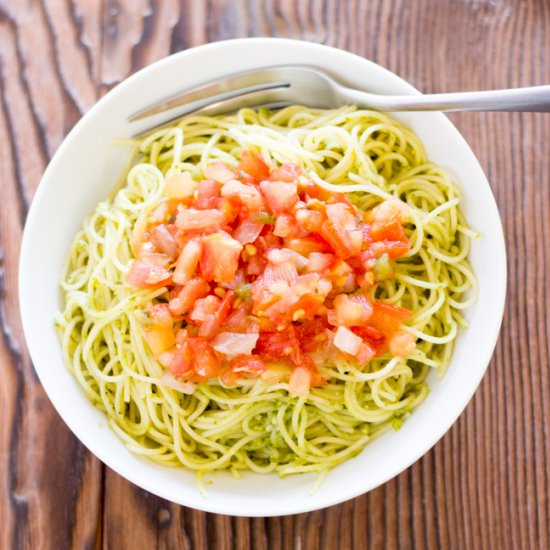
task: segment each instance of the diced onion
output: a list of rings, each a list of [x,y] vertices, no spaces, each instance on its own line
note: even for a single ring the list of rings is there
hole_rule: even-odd
[[[298,269],[302,268],[308,265],[309,261],[306,257],[293,250],[287,248],[277,249],[273,248],[273,249],[268,250],[267,254],[268,260],[274,264],[292,263]]]
[[[355,356],[355,355],[359,349],[360,344],[362,343],[362,339],[346,327],[340,326],[337,330],[335,334],[334,342],[334,346],[340,350],[351,355]]]
[[[269,263],[266,268],[263,275],[264,283],[266,286],[274,282],[283,281],[290,283],[299,277],[295,266],[291,263],[273,264]]]
[[[223,332],[218,334],[212,343],[212,347],[217,351],[224,354],[232,356],[242,354],[250,354],[256,345],[259,335],[260,334],[245,334],[229,332]]]
[[[161,382],[164,386],[189,395],[193,393],[196,387],[195,383],[189,382],[182,382],[176,379],[174,376],[167,372],[165,372],[161,378]]]

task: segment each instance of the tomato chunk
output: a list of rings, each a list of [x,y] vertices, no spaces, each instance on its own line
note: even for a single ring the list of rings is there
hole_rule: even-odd
[[[368,321],[369,325],[377,329],[386,335],[390,335],[399,329],[402,323],[411,317],[412,312],[408,309],[380,302],[373,302],[373,312]]]
[[[297,203],[299,199],[297,192],[297,185],[294,183],[290,183],[279,181],[264,181],[260,183],[260,188],[267,201],[267,203],[272,211],[276,214],[280,214],[291,209]]]
[[[231,180],[236,179],[238,175],[237,171],[225,164],[221,162],[211,162],[204,171],[205,178],[219,182],[223,184],[224,183]]]
[[[287,360],[296,365],[300,365],[303,359],[299,341],[295,336],[292,328],[286,331],[270,332],[264,332],[260,333],[256,348],[260,354],[275,361],[280,360]]]
[[[207,282],[200,278],[194,278],[185,284],[179,291],[176,296],[169,301],[169,309],[173,315],[183,315],[191,310],[196,300],[205,296],[209,293],[210,288]]]
[[[178,213],[175,223],[178,228],[183,231],[194,231],[204,229],[210,227],[218,227],[225,223],[225,216],[223,212],[214,209],[208,210],[201,210],[190,208],[185,208]]]
[[[214,281],[218,283],[228,282],[232,280],[238,268],[238,263],[240,255],[244,246],[224,231],[220,231],[203,238],[203,248],[202,255],[200,259],[200,267],[203,277],[208,281]]]
[[[263,199],[261,194],[255,186],[243,183],[237,180],[230,180],[223,184],[221,191],[221,195],[231,199],[243,205],[249,212],[258,212],[263,206]]]
[[[370,300],[363,294],[350,295],[340,294],[334,300],[334,310],[333,315],[329,315],[328,321],[332,324],[337,325],[341,325],[349,327],[354,326],[359,326],[367,323],[373,314],[373,306]]]
[[[181,251],[176,264],[172,277],[175,283],[184,284],[193,278],[201,256],[202,250],[202,246],[200,238],[195,238],[188,241]]]
[[[274,169],[270,177],[273,181],[291,182],[295,182],[302,174],[302,169],[297,165],[293,163],[285,163],[279,167]]]
[[[233,359],[230,363],[230,367],[233,372],[238,373],[242,373],[248,375],[256,376],[266,370],[266,366],[264,362],[258,357],[253,355],[240,355]]]
[[[126,278],[126,282],[130,285],[144,289],[149,289],[161,287],[168,283],[171,278],[170,272],[166,269],[157,265],[140,260],[136,260],[132,266]]]
[[[254,180],[258,182],[268,178],[270,174],[270,170],[268,165],[263,160],[260,156],[256,155],[250,151],[244,151],[241,156],[241,160],[237,168],[238,170],[247,174]]]
[[[174,346],[175,341],[172,326],[163,326],[159,324],[155,324],[143,330],[145,339],[154,355],[158,357],[162,353]]]
[[[292,372],[290,376],[289,383],[289,392],[291,396],[297,397],[306,396],[309,392],[311,384],[311,373],[308,368],[302,367],[296,367]]]
[[[355,248],[346,230],[334,224],[334,222],[328,219],[323,222],[321,229],[320,234],[331,247],[335,254],[339,257],[343,259],[349,258],[355,254]]]
[[[198,375],[207,378],[212,378],[220,375],[221,369],[221,364],[219,360],[206,339],[198,337],[190,339],[190,346],[192,350],[193,358],[193,368]]]
[[[197,197],[194,206],[199,209],[215,209],[218,205],[220,194],[221,185],[219,182],[212,180],[203,180],[198,184]]]
[[[414,350],[416,346],[416,338],[412,333],[402,330],[398,330],[388,340],[389,349],[391,354],[397,356],[404,358],[408,357]]]
[[[165,194],[170,198],[179,199],[189,204],[193,201],[195,191],[198,185],[193,179],[189,172],[180,173],[172,175],[166,182]]]

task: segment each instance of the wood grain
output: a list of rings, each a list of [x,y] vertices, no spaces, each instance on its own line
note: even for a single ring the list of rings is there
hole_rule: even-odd
[[[176,506],[136,488],[100,464],[69,432],[51,406],[35,376],[23,340],[17,304],[17,266],[22,229],[28,207],[47,162],[78,118],[105,92],[139,68],[172,52],[210,41],[243,36],[284,36],[326,43],[365,56],[393,70],[426,92],[491,88],[550,83],[550,3],[546,0],[227,0],[0,0],[0,363],[2,378],[0,385],[0,548],[178,548],[201,549],[371,548],[550,549],[550,367],[549,277],[550,251],[550,117],[538,114],[456,114],[451,117],[472,147],[488,175],[502,215],[508,248],[509,295],[502,331],[490,368],[470,405],[449,433],[413,467],[383,486],[352,501],[322,511],[280,518],[235,518],[204,513]]]

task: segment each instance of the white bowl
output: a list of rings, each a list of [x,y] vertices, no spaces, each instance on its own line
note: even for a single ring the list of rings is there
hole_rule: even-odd
[[[127,150],[112,145],[112,140],[136,132],[127,122],[128,115],[187,88],[229,73],[270,65],[296,63],[318,65],[349,84],[379,93],[418,93],[412,86],[378,65],[347,52],[318,44],[282,39],[255,38],[218,42],[174,54],[136,73],[103,97],[77,124],[60,147],[45,172],[29,212],[22,244],[19,280],[20,303],[24,331],[36,371],[52,403],[71,430],[103,462],[136,485],[176,503],[210,512],[247,516],[267,516],[300,513],[336,504],[371,490],[400,473],[427,452],[453,424],[474,393],[490,361],[502,320],[506,283],[505,247],[502,229],[495,201],[482,169],[464,139],[446,117],[437,113],[407,113],[394,115],[421,137],[430,159],[448,169],[463,189],[462,208],[471,226],[481,233],[483,239],[473,242],[470,259],[481,289],[477,303],[466,313],[471,327],[460,333],[449,370],[443,379],[430,375],[431,393],[398,432],[390,432],[368,445],[360,455],[333,469],[315,494],[310,494],[315,475],[298,475],[281,479],[275,475],[246,474],[238,481],[225,474],[216,474],[204,497],[198,491],[192,471],[162,467],[132,454],[107,426],[105,416],[92,406],[65,366],[53,322],[53,313],[61,307],[59,283],[62,263],[82,221],[113,188],[127,159]]]

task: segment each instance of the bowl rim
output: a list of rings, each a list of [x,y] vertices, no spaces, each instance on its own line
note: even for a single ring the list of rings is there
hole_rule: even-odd
[[[31,310],[27,307],[25,276],[25,271],[30,264],[32,235],[36,230],[35,218],[49,187],[44,184],[55,170],[70,142],[77,138],[81,127],[107,102],[124,93],[128,87],[141,78],[154,67],[160,67],[174,62],[176,58],[183,59],[194,55],[197,50],[206,51],[229,47],[251,46],[262,43],[274,46],[278,44],[293,45],[299,48],[309,48],[320,53],[329,50],[357,58],[363,62],[396,78],[414,94],[421,94],[416,88],[394,73],[372,61],[347,51],[327,45],[294,39],[267,37],[256,37],[223,40],[197,46],[169,55],[143,68],[126,78],[96,102],[88,112],[84,114],[67,135],[51,159],[41,179],[28,212],[21,244],[18,279],[20,313],[25,338],[36,373],[49,399],[66,424],[79,440],[98,458],[117,473],[141,488],[178,504],[209,512],[239,516],[264,517],[308,512],[344,502],[367,492],[385,483],[407,469],[431,449],[452,426],[470,401],[487,369],[494,351],[499,334],[504,312],[507,283],[506,254],[503,228],[494,196],[479,161],[460,132],[444,114],[437,113],[447,126],[447,132],[464,145],[488,191],[497,215],[498,223],[495,236],[496,253],[499,264],[495,269],[501,279],[497,282],[500,290],[498,299],[491,316],[494,320],[492,332],[487,334],[486,354],[479,360],[479,368],[445,425],[431,435],[428,444],[407,455],[407,459],[392,473],[381,477],[371,484],[359,483],[355,486],[319,502],[313,499],[307,504],[286,503],[283,507],[279,504],[259,510],[254,507],[242,507],[238,510],[229,510],[206,499],[193,499],[185,494],[167,493],[158,489],[150,479],[143,479],[110,457],[109,452],[80,430],[75,419],[63,413],[59,398],[50,391],[50,385],[39,365],[43,359],[37,340],[31,332],[30,323]]]

